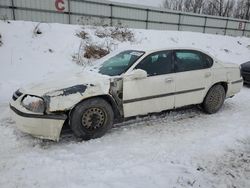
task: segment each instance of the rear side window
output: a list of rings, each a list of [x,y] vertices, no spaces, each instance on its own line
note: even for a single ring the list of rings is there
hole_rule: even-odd
[[[198,51],[190,50],[176,50],[174,54],[175,60],[175,70],[176,72],[180,72],[196,70],[203,69],[211,67],[213,62],[212,58],[211,58],[205,54],[202,53]]]
[[[201,54],[203,54],[203,58],[206,63],[208,67],[208,68],[212,67],[213,63],[213,59],[209,56],[203,53]]]

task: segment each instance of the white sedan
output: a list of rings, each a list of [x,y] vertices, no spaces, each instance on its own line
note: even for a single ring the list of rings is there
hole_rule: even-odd
[[[77,74],[51,81],[28,86],[15,92],[10,103],[14,118],[19,129],[36,137],[53,140],[59,140],[62,128],[65,123],[69,124],[72,130],[76,136],[86,140],[103,136],[107,130],[112,127],[114,119],[121,119],[129,117],[148,114],[181,107],[194,104],[201,104],[205,112],[211,114],[217,112],[223,104],[225,99],[233,96],[241,90],[243,83],[239,66],[234,64],[224,63],[212,56],[199,50],[191,48],[173,48],[149,51],[137,50],[129,50],[121,52],[105,60],[98,66]]]

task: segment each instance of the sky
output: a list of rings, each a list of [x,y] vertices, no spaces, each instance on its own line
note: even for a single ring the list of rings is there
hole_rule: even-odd
[[[161,6],[164,0],[125,0],[127,1],[123,0],[109,0],[111,1],[123,3],[137,4],[142,5],[148,6],[159,7]]]

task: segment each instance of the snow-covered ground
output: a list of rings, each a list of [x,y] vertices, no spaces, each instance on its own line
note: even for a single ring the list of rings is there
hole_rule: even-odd
[[[0,48],[0,133],[0,139],[2,143],[0,147],[0,187],[8,188],[21,187],[124,187],[202,187],[206,188],[213,187],[250,187],[250,118],[249,114],[250,104],[250,88],[244,87],[240,93],[233,98],[227,100],[221,111],[213,115],[207,115],[197,108],[190,108],[172,111],[155,116],[132,120],[118,125],[107,133],[104,137],[86,142],[79,142],[70,134],[64,134],[59,143],[43,141],[22,133],[16,129],[15,124],[11,118],[8,106],[8,101],[13,91],[24,84],[43,79],[69,69],[73,71],[83,68],[72,61],[72,57],[78,50],[81,39],[74,35],[83,28],[81,26],[54,24],[39,24],[42,35],[34,35],[33,31],[37,23],[17,21],[8,23],[0,21],[0,32],[3,44]],[[136,38],[134,42],[119,43],[115,45],[117,49],[138,47],[142,46],[146,48],[160,48],[164,46],[194,46],[204,50],[227,62],[241,63],[250,60],[250,38],[230,37],[188,32],[166,31],[156,31],[134,30]],[[88,27],[92,42],[102,42],[93,34],[96,28]]]

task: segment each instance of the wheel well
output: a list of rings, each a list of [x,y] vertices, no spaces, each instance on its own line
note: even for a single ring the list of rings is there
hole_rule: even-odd
[[[119,109],[119,108],[115,100],[115,99],[112,98],[112,96],[106,95],[102,95],[100,96],[96,96],[102,98],[108,102],[111,106],[113,110],[114,114],[114,118],[117,119],[121,118],[122,114],[121,113],[121,109]],[[94,96],[93,98],[95,98]]]
[[[225,91],[225,94],[227,94],[228,88],[228,83],[226,82],[220,82],[213,84],[208,90],[206,94],[203,99],[204,102],[205,98],[207,95],[209,91],[213,86],[218,85],[222,85]]]
[[[98,95],[100,96],[95,96],[87,98],[84,99],[79,102],[70,110],[69,115],[70,113],[75,107],[76,106],[80,103],[86,100],[92,99],[95,98],[101,98],[108,102],[111,106],[113,110],[114,114],[114,118],[116,119],[120,119],[118,118],[122,117],[122,113],[121,115],[120,110],[117,104],[113,98],[111,97],[113,96],[105,95]]]
[[[222,85],[225,91],[226,94],[228,90],[228,83],[226,82],[219,82],[217,83],[216,83],[209,88],[211,88],[216,85]]]
[[[222,85],[225,91],[226,94],[228,90],[228,83],[226,82],[222,82],[218,83],[218,84]]]

